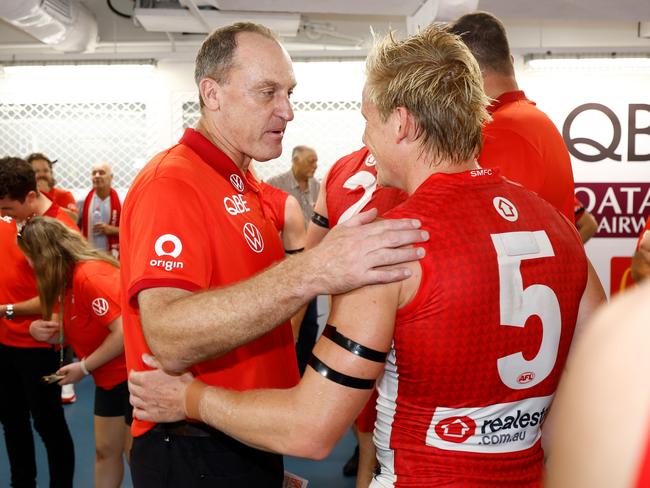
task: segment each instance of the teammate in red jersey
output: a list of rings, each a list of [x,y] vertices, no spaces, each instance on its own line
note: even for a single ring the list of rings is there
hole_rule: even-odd
[[[377,172],[375,158],[365,146],[360,149],[339,159],[329,170],[321,185],[313,216],[308,228],[307,237],[307,247],[310,248],[318,244],[332,227],[344,222],[359,212],[374,208],[382,215],[406,199],[408,195],[401,190],[377,185]],[[376,392],[370,398],[355,422],[355,435],[359,444],[352,457],[343,468],[344,475],[357,475],[357,487],[368,486],[376,467],[376,455],[372,435],[376,418]]]
[[[386,215],[421,218],[431,235],[424,260],[410,266],[414,276],[401,283],[367,287],[335,298],[328,327],[317,344],[309,367],[299,385],[288,390],[263,390],[240,393],[209,387],[187,375],[176,379],[159,372],[131,375],[130,385],[136,416],[174,421],[187,415],[222,429],[246,443],[294,455],[321,458],[329,452],[368,399],[380,374],[378,416],[374,437],[382,470],[372,481],[371,487],[474,486],[540,486],[543,467],[540,426],[549,408],[577,325],[603,297],[603,290],[586,257],[576,230],[549,204],[519,185],[509,183],[493,169],[479,169],[475,159],[481,148],[481,128],[488,115],[479,66],[458,37],[434,26],[399,42],[389,35],[369,54],[362,109],[366,122],[364,142],[377,160],[378,182],[405,190],[410,198]]]
[[[569,358],[565,375],[561,381],[553,408],[553,421],[545,486],[549,488],[599,488],[622,487],[645,488],[650,487],[650,356],[648,352],[650,333],[648,322],[650,315],[650,283],[645,283],[628,292],[619,294],[610,305],[601,309]]]
[[[18,245],[28,258],[36,274],[43,317],[47,319],[32,322],[30,332],[36,340],[52,344],[58,343],[63,339],[72,346],[81,361],[61,366],[55,373],[62,376],[58,384],[74,384],[91,373],[95,384],[94,426],[96,455],[95,472],[95,486],[99,488],[116,488],[120,486],[124,471],[123,455],[128,457],[131,440],[129,432],[132,409],[129,403],[119,292],[119,262],[93,247],[78,233],[73,232],[56,220],[34,216],[22,229]],[[61,315],[58,320],[49,320],[58,304]]]

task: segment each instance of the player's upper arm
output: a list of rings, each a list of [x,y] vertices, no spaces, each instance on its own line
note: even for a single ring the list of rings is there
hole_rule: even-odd
[[[306,242],[305,248],[310,249],[316,246],[325,236],[332,225],[328,227],[324,227],[321,225],[317,225],[313,221],[308,222]],[[329,171],[321,182],[320,188],[316,202],[314,206],[314,212],[319,215],[327,219],[328,217],[326,188]]]
[[[586,325],[598,307],[606,302],[606,295],[602,285],[598,276],[590,261],[587,258],[588,270],[587,283],[580,302],[576,322],[576,326],[573,340],[573,344],[577,343]]]

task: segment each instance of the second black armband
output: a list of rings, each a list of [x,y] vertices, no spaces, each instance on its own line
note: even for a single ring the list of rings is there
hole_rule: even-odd
[[[375,387],[375,379],[366,379],[350,376],[333,369],[324,363],[314,355],[312,355],[308,363],[317,373],[330,380],[343,386],[352,388],[369,390]]]
[[[311,219],[312,222],[317,225],[324,228],[329,229],[329,222],[328,218],[323,216],[316,212],[313,212]]]

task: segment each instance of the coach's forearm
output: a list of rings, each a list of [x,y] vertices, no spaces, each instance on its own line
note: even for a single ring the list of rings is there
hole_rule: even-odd
[[[197,363],[220,356],[265,334],[294,314],[301,306],[316,295],[317,289],[305,275],[312,274],[309,256],[299,255],[291,257],[262,273],[234,285],[193,294],[186,294],[169,301],[159,298],[157,289],[142,291],[139,297],[143,329],[148,345],[167,371],[180,372]]]

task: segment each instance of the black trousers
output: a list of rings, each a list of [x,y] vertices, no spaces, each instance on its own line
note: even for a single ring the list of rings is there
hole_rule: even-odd
[[[47,384],[40,380],[42,376],[54,373],[59,367],[59,354],[52,348],[20,348],[0,345],[0,369],[2,376],[3,395],[0,401],[0,419],[4,427],[5,441],[11,469],[11,486],[19,488],[32,488],[36,486],[36,469],[34,445],[30,416],[34,422],[34,427],[41,437],[47,452],[51,488],[69,488],[73,487],[74,463],[74,448],[61,403],[61,388],[56,384]]]
[[[158,428],[134,439],[131,454],[131,475],[134,488],[222,488],[282,488],[284,473],[282,456],[251,448],[216,430],[214,435],[203,437],[196,437],[170,434]]]
[[[302,376],[306,367],[307,363],[311,356],[312,350],[315,344],[319,327],[318,322],[317,297],[309,302],[301,324],[299,335],[296,344],[296,352],[300,376]]]

